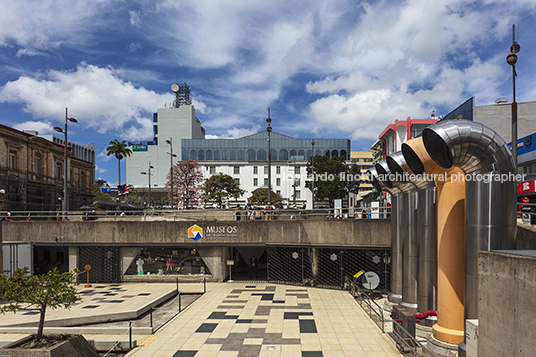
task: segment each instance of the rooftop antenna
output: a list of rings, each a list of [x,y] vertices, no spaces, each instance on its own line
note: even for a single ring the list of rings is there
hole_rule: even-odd
[[[190,95],[190,88],[188,84],[187,83],[179,84],[176,83],[171,86],[171,90],[175,93],[175,100],[172,105],[171,107],[175,108],[179,108],[182,105],[191,105],[192,103]]]

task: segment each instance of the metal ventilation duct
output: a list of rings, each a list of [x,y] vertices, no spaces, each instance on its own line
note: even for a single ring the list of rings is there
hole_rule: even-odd
[[[408,207],[403,209],[410,213],[408,230],[409,234],[408,241],[402,245],[404,263],[403,282],[403,305],[409,303],[419,311],[436,310],[437,264],[437,231],[435,198],[436,192],[434,180],[427,180],[421,175],[413,174],[401,151],[391,154],[387,159],[388,166],[397,179],[405,181],[398,183],[399,186],[403,186],[410,190],[419,189],[419,192],[409,192]],[[394,186],[397,187],[397,183],[393,182]]]
[[[400,216],[400,205],[401,191],[395,187],[388,188],[384,181],[379,179],[380,177],[377,170],[378,164],[374,167],[371,167],[368,171],[368,173],[374,186],[379,192],[386,191],[391,194],[391,228],[390,232],[391,236],[391,286],[390,293],[387,300],[393,303],[399,303],[402,299],[402,249],[400,233],[401,232],[401,228],[399,224]],[[387,178],[386,173],[383,165],[380,165],[382,173],[381,178]]]
[[[456,166],[462,169],[466,176],[465,235],[466,239],[465,260],[466,273],[465,286],[465,318],[478,318],[478,251],[503,250],[516,249],[516,218],[517,182],[514,176],[514,161],[508,145],[496,132],[480,123],[464,120],[439,122],[423,131],[423,142],[432,159],[441,167],[448,168]]]

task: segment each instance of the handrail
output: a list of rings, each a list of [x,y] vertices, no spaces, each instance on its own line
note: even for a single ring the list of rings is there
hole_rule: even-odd
[[[199,210],[167,210],[145,209],[147,210],[125,211],[110,210],[96,211],[69,211],[64,214],[60,211],[14,211],[6,210],[0,211],[0,219],[18,221],[45,220],[63,220],[64,216],[67,220],[76,220],[91,221],[105,218],[108,220],[130,220],[135,219],[140,220],[170,220],[185,219],[196,220],[200,219],[200,214]],[[269,210],[260,210],[261,213],[260,220],[282,219],[297,220],[310,218],[321,219],[379,219],[390,217],[390,207],[386,206],[383,207],[374,207],[378,210],[372,213],[378,218],[368,218],[368,214],[370,214],[370,208],[351,208],[335,209],[331,208],[309,209],[298,208]],[[238,211],[230,209],[217,210],[211,209],[205,209],[202,215],[203,219],[230,220],[236,220]],[[248,212],[259,212],[259,210],[254,210],[248,211],[242,210],[240,213],[241,220],[249,219]],[[362,218],[362,209],[367,209],[367,218]],[[11,217],[7,217],[9,212]]]
[[[385,334],[385,321],[382,308],[366,293],[364,289],[363,289],[353,280],[349,276],[345,276],[345,284],[347,284],[349,288],[349,291],[352,295],[358,301],[359,305],[363,308],[363,303],[368,306],[369,310],[369,317],[374,321],[372,317],[372,311],[379,319],[382,325],[378,325]],[[375,305],[378,311],[372,306]]]
[[[392,330],[393,334],[397,337],[396,342],[401,348],[403,352],[411,352],[413,356],[424,357],[435,357],[435,355],[431,352],[414,337],[395,320],[392,321],[394,325]],[[423,349],[427,354],[422,353]],[[404,337],[402,336],[402,332],[406,336]],[[409,351],[405,350],[409,348]]]
[[[357,284],[356,280],[349,277],[350,276],[345,276],[345,283],[349,288],[348,290],[364,310],[363,304],[365,304],[369,309],[368,313],[371,318],[380,328],[384,334],[385,332],[385,322],[393,322],[393,334],[397,337],[396,340],[397,345],[402,347],[403,352],[412,352],[413,356],[424,357],[434,357],[436,356],[425,347],[397,322],[393,320],[385,321],[383,314],[383,309],[368,295],[366,291]],[[372,317],[372,311],[376,315],[381,323],[380,326]],[[422,350],[426,351],[428,355],[420,354]],[[406,338],[402,336],[401,332],[405,334]]]

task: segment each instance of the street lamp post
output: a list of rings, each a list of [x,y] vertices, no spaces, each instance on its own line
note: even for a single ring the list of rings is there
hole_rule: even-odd
[[[517,113],[516,90],[516,83],[515,79],[517,75],[515,68],[515,65],[517,61],[517,57],[516,53],[520,51],[520,46],[515,40],[515,23],[512,26],[512,45],[510,48],[511,53],[506,58],[508,64],[512,66],[513,80],[513,98],[511,107],[512,115],[512,152],[514,163],[514,169],[517,174],[517,166],[518,162],[517,157]]]
[[[315,183],[315,179],[314,162],[314,148],[315,142],[313,139],[311,143],[312,147],[312,154],[311,158],[312,162],[311,168],[312,176],[312,207],[313,211],[315,207],[315,199],[314,194],[315,186],[314,188]]]
[[[64,133],[64,186],[63,209],[63,213],[64,219],[66,218],[65,213],[69,210],[68,187],[68,145],[67,136],[68,122],[77,123],[76,119],[71,117],[70,119],[68,116],[68,108],[66,108],[65,124],[64,129],[58,126],[54,126],[54,130],[60,133]]]
[[[267,129],[267,133],[268,137],[267,142],[268,140],[268,206],[271,207],[271,163],[270,134],[272,130],[272,129],[270,125],[271,121],[270,114],[270,108],[268,108],[268,118],[266,119],[267,125],[268,123]]]
[[[151,166],[150,161],[149,163],[148,172],[141,172],[141,174],[146,175],[148,175],[148,197],[148,203],[149,209],[151,206],[151,178],[150,178],[152,174],[151,173],[151,169],[155,167]]]
[[[170,152],[166,154],[170,155],[170,162],[171,160],[170,169],[170,174],[171,202],[171,209],[173,209],[174,203],[174,194],[173,175],[173,157],[177,157],[177,155],[173,153],[172,138],[168,139],[170,140],[166,140],[166,143],[170,145]]]

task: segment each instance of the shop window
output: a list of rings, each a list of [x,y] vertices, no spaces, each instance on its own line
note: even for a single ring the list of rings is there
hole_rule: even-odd
[[[183,247],[143,247],[128,268],[125,275],[211,275],[210,271],[195,248]]]

